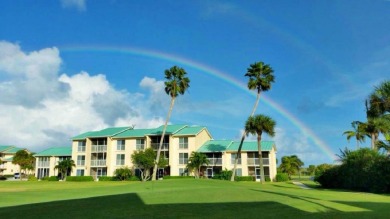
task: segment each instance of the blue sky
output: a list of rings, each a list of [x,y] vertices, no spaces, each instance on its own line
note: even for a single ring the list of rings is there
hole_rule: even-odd
[[[367,1],[146,1],[87,1],[83,0],[25,1],[6,0],[0,2],[0,129],[1,145],[10,144],[28,148],[37,152],[47,147],[69,145],[71,137],[86,131],[108,127],[134,125],[139,128],[160,126],[166,115],[169,99],[163,90],[164,70],[174,65],[185,68],[191,80],[189,92],[177,99],[171,120],[172,124],[206,125],[215,139],[239,139],[245,122],[255,101],[255,96],[238,85],[246,84],[247,80],[244,75],[248,66],[255,61],[263,61],[271,65],[274,70],[276,81],[271,90],[264,94],[268,101],[261,100],[257,112],[271,116],[277,123],[275,138],[263,136],[263,140],[275,140],[278,150],[278,157],[296,154],[307,164],[333,163],[329,154],[338,154],[340,148],[355,148],[355,141],[348,143],[342,132],[351,129],[351,122],[355,120],[365,120],[364,101],[375,85],[390,77],[390,2],[385,0]]]

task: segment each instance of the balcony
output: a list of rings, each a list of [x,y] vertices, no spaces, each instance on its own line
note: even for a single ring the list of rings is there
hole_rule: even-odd
[[[168,151],[169,149],[169,143],[163,143],[161,149],[163,151]],[[159,143],[151,143],[151,148],[152,146],[153,150],[156,150],[157,151],[159,147]]]
[[[255,165],[259,165],[259,158],[248,158],[247,161],[247,165],[253,165],[251,166]],[[263,165],[269,165],[269,158],[263,158]]]
[[[77,160],[77,166],[84,166],[85,164],[85,160]]]
[[[231,164],[234,165],[235,163],[235,158],[232,158],[231,160]],[[237,162],[238,165],[241,165],[241,158],[239,158]]]
[[[107,145],[92,145],[92,153],[101,152],[106,152],[107,150]]]
[[[78,150],[76,151],[81,152],[85,152],[86,151],[86,147],[84,146],[78,146]]]
[[[222,158],[207,158],[209,162],[208,166],[209,164],[209,166],[222,165]]]
[[[40,167],[50,167],[50,162],[48,161],[38,161],[37,166]]]
[[[97,167],[106,166],[106,160],[102,160],[98,159],[99,160],[91,160],[91,167]]]

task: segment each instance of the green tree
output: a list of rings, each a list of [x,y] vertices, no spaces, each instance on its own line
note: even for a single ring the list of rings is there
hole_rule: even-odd
[[[25,150],[20,150],[18,151],[17,151],[12,161],[13,164],[19,165],[20,171],[20,181],[22,178],[22,171],[24,171],[34,169],[34,165],[35,159],[30,153]]]
[[[316,166],[314,165],[309,165],[309,167],[307,169],[308,174],[312,176],[315,174]]]
[[[158,161],[160,161],[161,148],[162,148],[164,138],[166,130],[173,108],[176,97],[180,94],[183,95],[189,87],[190,79],[185,75],[187,75],[186,71],[182,68],[175,66],[174,66],[169,69],[165,70],[165,91],[171,98],[170,106],[166,119],[162,133],[157,154],[155,161],[154,167],[153,169],[152,180],[156,180]]]
[[[260,97],[261,92],[265,92],[271,89],[272,83],[274,82],[275,78],[273,74],[273,70],[271,66],[260,61],[261,62],[256,62],[250,65],[245,76],[250,78],[247,85],[249,90],[256,90],[257,92],[256,100],[251,112],[250,116],[253,116],[257,108]],[[234,166],[232,171],[233,173],[230,181],[234,181],[235,175],[239,157],[240,157],[243,143],[247,134],[244,130],[237,152],[237,155],[235,159]]]
[[[209,161],[206,156],[207,155],[197,152],[192,152],[187,165],[187,168],[191,170],[196,170],[195,175],[196,178],[199,178],[200,174],[200,170],[201,166],[210,164],[209,163]]]
[[[364,129],[364,124],[358,121],[355,121],[351,123],[353,128],[353,130],[346,131],[342,134],[347,136],[348,143],[350,140],[350,139],[354,137],[356,140],[356,146],[358,150],[360,148],[359,143],[359,142],[361,143],[365,141],[366,133]]]
[[[383,82],[378,86],[373,91],[366,102],[367,110],[367,116],[373,118],[378,117],[387,113],[390,113],[390,81],[388,80]]]
[[[73,160],[69,159],[64,159],[66,160],[59,161],[57,165],[53,168],[56,169],[58,169],[59,173],[60,173],[61,177],[62,180],[66,180],[66,176],[72,172],[73,167],[76,167],[75,162]]]
[[[131,156],[132,161],[135,167],[139,169],[141,172],[141,179],[142,181],[146,181],[150,179],[150,169],[154,167],[155,162],[154,160],[156,156],[156,155],[155,151],[151,148],[146,148],[148,149],[137,151],[135,151]]]
[[[384,134],[388,133],[390,130],[390,116],[388,115],[384,115],[374,118],[368,118],[368,120],[366,123],[362,123],[361,125],[365,132],[371,139],[371,149],[376,150],[378,150],[377,145],[379,138],[380,133]]]
[[[257,135],[258,152],[259,156],[259,163],[261,179],[260,178],[261,183],[263,183],[265,179],[264,173],[264,169],[262,155],[261,142],[262,134],[263,132],[267,134],[272,137],[276,134],[274,130],[276,123],[271,117],[264,115],[259,114],[259,115],[252,116],[247,119],[245,126],[245,132],[249,134],[249,133],[253,135]]]
[[[114,175],[120,180],[123,181],[128,179],[132,176],[132,172],[130,168],[126,166],[127,167],[121,167],[117,169],[114,171]]]
[[[282,157],[282,162],[279,167],[281,171],[288,174],[290,180],[292,175],[298,172],[299,174],[300,170],[300,168],[305,164],[295,155],[291,155],[293,156],[286,156]]]

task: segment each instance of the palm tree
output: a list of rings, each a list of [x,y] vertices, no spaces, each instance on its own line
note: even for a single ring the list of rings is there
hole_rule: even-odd
[[[261,141],[261,136],[263,132],[267,134],[272,137],[276,134],[274,130],[276,123],[273,119],[265,115],[260,114],[258,115],[252,116],[247,119],[245,126],[245,132],[254,135],[258,134],[257,135],[258,150],[259,158],[260,174],[261,178],[260,180],[262,184],[264,180],[264,169],[262,156]]]
[[[282,157],[282,162],[280,166],[278,167],[280,168],[282,172],[287,173],[289,177],[290,180],[293,173],[294,174],[296,172],[300,172],[300,168],[305,164],[295,155],[291,155],[293,156],[286,156]]]
[[[165,70],[165,80],[166,78],[165,87],[165,91],[171,98],[170,106],[166,120],[164,126],[158,149],[154,167],[152,177],[152,181],[156,180],[157,170],[158,166],[158,162],[160,159],[161,150],[166,130],[171,114],[174,105],[175,99],[179,94],[183,95],[189,87],[189,85],[190,81],[188,77],[186,77],[186,71],[182,68],[175,66],[174,66],[169,69]]]
[[[62,180],[66,180],[66,177],[68,173],[72,172],[73,167],[77,167],[76,166],[73,160],[69,159],[67,159],[60,161],[54,168],[54,169],[58,169],[59,173],[61,173],[61,176]]]
[[[386,113],[390,113],[390,81],[384,81],[377,87],[375,87],[375,89],[366,102],[367,112],[368,117],[377,117]]]
[[[359,142],[365,142],[366,133],[365,132],[363,128],[365,126],[359,121],[355,121],[351,123],[354,130],[345,131],[343,134],[343,135],[347,135],[347,138],[348,142],[353,137],[357,138],[356,139],[356,145],[357,149],[360,149]]]
[[[195,177],[198,178],[199,178],[200,174],[200,170],[201,166],[210,164],[209,163],[209,161],[206,156],[207,155],[197,152],[192,152],[188,162],[187,167],[189,169],[195,169],[196,171]]]
[[[271,86],[274,81],[275,78],[273,74],[273,70],[270,65],[266,64],[262,62],[256,62],[252,64],[251,64],[246,73],[245,76],[249,77],[248,86],[249,90],[257,90],[257,95],[256,100],[251,112],[250,116],[253,116],[257,108],[260,97],[261,91],[265,92],[271,89]],[[231,181],[234,181],[235,176],[235,172],[241,152],[242,146],[245,139],[245,137],[247,134],[245,130],[242,136],[235,160]]]
[[[373,150],[377,150],[377,144],[379,136],[380,133],[385,134],[389,132],[390,130],[390,116],[388,115],[384,115],[374,118],[368,118],[368,121],[365,123],[361,123],[362,127],[366,133],[371,139],[371,147]]]

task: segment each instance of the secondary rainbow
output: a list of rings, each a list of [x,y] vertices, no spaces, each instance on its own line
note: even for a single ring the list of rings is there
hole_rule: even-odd
[[[60,51],[79,52],[85,52],[89,51],[94,52],[115,53],[119,53],[143,56],[164,60],[181,64],[198,70],[207,74],[218,78],[234,86],[251,95],[256,96],[255,92],[248,90],[246,84],[217,69],[211,67],[195,61],[181,57],[170,54],[164,53],[159,51],[143,49],[134,47],[129,47],[97,46],[80,46],[69,46],[59,47]],[[315,143],[332,161],[336,159],[335,154],[328,145],[322,140],[306,125],[295,116],[287,110],[277,103],[266,96],[262,94],[261,101],[262,101],[275,110],[289,121],[295,126],[307,137]]]

